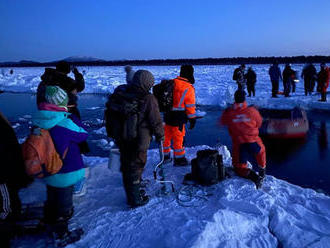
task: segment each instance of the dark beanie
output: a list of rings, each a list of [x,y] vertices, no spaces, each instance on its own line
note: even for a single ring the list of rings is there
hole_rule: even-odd
[[[244,90],[237,90],[234,95],[235,102],[238,103],[243,103],[245,100],[245,96],[246,94]]]
[[[188,79],[191,84],[194,84],[195,81],[194,76],[194,69],[192,65],[182,65],[180,71],[180,77],[182,77]]]
[[[63,73],[67,74],[70,73],[70,66],[68,62],[64,61],[59,61],[56,65],[56,70]]]

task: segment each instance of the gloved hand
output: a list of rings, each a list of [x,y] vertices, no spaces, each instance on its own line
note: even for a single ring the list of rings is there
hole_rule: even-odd
[[[72,71],[74,74],[78,74],[79,72],[77,68],[75,66]]]
[[[188,119],[190,124],[189,128],[190,130],[194,128],[196,124],[196,118],[190,118],[192,119]]]
[[[159,143],[163,141],[164,141],[164,136],[159,136],[161,137],[154,137],[156,138],[156,142]]]

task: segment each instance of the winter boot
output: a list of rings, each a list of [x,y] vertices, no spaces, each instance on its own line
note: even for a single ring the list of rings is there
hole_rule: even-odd
[[[73,192],[73,196],[75,197],[79,197],[85,195],[87,191],[86,180],[84,177],[83,179],[79,181],[74,185]]]
[[[189,164],[186,158],[185,157],[182,157],[178,158],[174,158],[174,166],[178,166],[176,167],[183,166],[187,166]]]
[[[263,180],[264,178],[255,173],[253,170],[250,170],[250,172],[248,176],[248,179],[252,180],[255,184],[257,189],[261,188],[262,184],[263,184]]]
[[[127,197],[127,202],[130,206],[134,208],[137,207],[142,206],[148,203],[149,201],[149,196],[145,194],[145,190],[143,190],[141,191],[140,187],[140,183],[136,184],[125,185],[125,189]]]
[[[78,228],[71,231],[67,231],[63,233],[58,233],[54,232],[52,233],[55,246],[58,247],[64,247],[77,241],[80,240],[80,239],[84,232],[83,229],[79,228]]]

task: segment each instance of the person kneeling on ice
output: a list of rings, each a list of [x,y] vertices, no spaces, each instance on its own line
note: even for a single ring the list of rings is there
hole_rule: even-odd
[[[266,161],[266,153],[265,148],[261,139],[259,136],[259,129],[262,123],[262,118],[258,110],[252,106],[248,107],[245,98],[245,92],[241,90],[237,90],[234,95],[235,99],[235,103],[230,107],[225,110],[220,119],[220,124],[228,126],[229,133],[232,139],[233,144],[232,147],[232,162],[235,171],[239,176],[250,179],[256,184],[257,188],[261,187],[265,175]],[[247,157],[250,155],[254,155],[258,164],[259,170],[259,175],[247,167]]]
[[[163,124],[161,118],[157,101],[153,94],[149,93],[154,83],[154,77],[149,71],[143,70],[138,70],[134,75],[132,83],[115,90],[109,97],[106,107],[105,116],[107,135],[113,138],[120,151],[121,170],[123,178],[123,182],[128,204],[133,207],[141,206],[148,203],[149,198],[141,188],[141,178],[147,159],[147,153],[153,134],[157,142],[161,142],[164,138]]]
[[[68,222],[73,214],[73,187],[76,183],[84,178],[85,172],[82,157],[80,151],[79,144],[87,139],[88,135],[78,117],[73,114],[68,113],[67,105],[69,100],[66,92],[57,86],[47,86],[45,89],[45,100],[38,105],[39,110],[32,118],[33,126],[48,130],[54,143],[57,152],[62,159],[63,165],[59,172],[53,175],[43,178],[47,186],[47,199],[45,203],[44,214],[45,222],[49,225],[51,233],[57,246],[64,246],[70,243],[77,241],[83,233],[83,229],[68,230]]]

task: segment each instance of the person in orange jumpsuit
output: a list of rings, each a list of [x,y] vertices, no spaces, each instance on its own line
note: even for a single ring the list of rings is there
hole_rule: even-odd
[[[225,110],[220,119],[220,124],[228,126],[229,133],[232,139],[233,144],[232,149],[232,162],[235,171],[239,176],[250,179],[256,184],[257,188],[261,187],[265,175],[266,161],[266,152],[262,141],[259,136],[259,129],[262,124],[262,118],[258,110],[252,106],[247,106],[245,99],[245,92],[241,90],[237,90],[235,93],[235,103],[230,107]],[[259,175],[255,172],[247,167],[247,160],[250,155],[254,156],[257,162],[259,169]]]
[[[185,156],[184,138],[185,134],[185,124],[189,121],[190,125],[189,129],[193,129],[196,123],[196,115],[195,90],[193,86],[195,81],[194,76],[194,69],[192,65],[182,65],[180,71],[180,76],[174,79],[173,100],[173,105],[172,110],[164,114],[164,120],[165,124],[164,128],[165,134],[165,139],[163,145],[163,150],[164,154],[165,162],[167,162],[171,160],[170,154],[171,150],[171,142],[173,142],[174,158],[174,166],[184,166],[188,164],[188,162]]]

